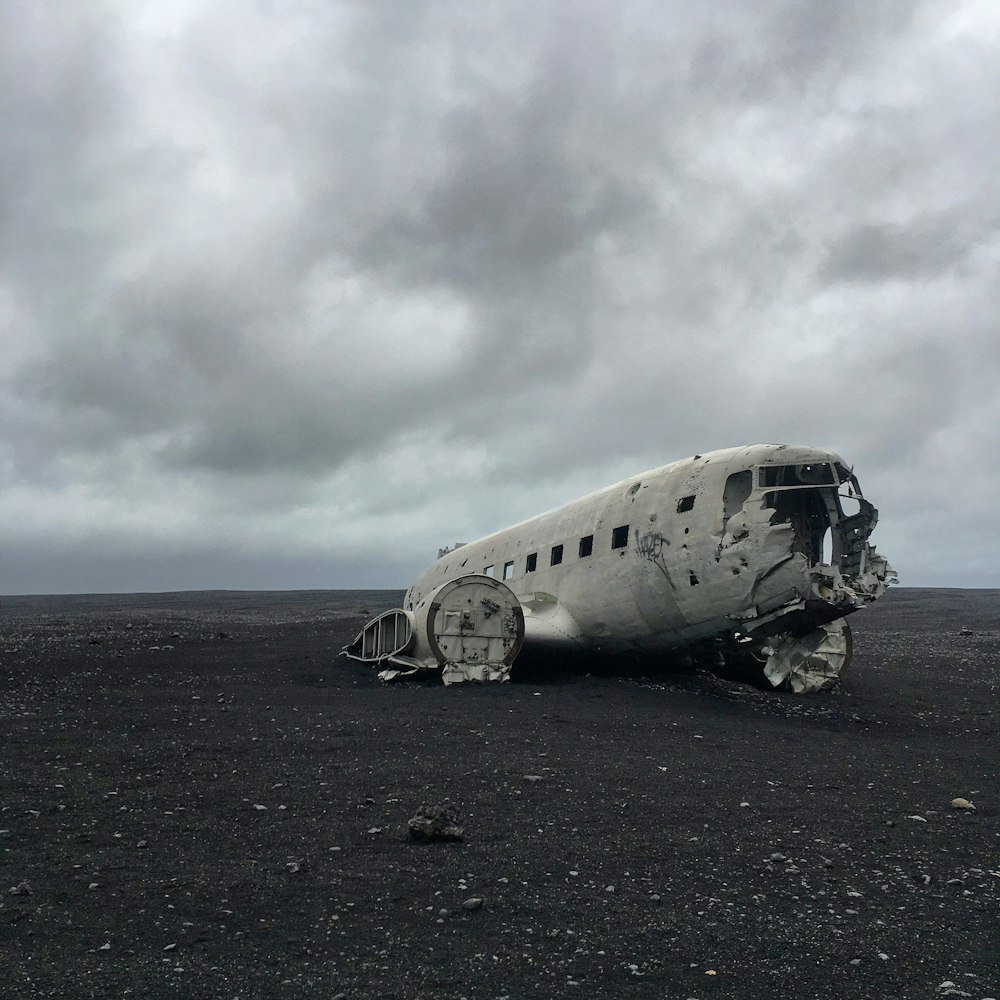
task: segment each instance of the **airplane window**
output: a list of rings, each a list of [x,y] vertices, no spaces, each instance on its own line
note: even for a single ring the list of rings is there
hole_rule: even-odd
[[[513,571],[514,565],[513,561],[505,562],[503,569],[503,580],[507,580],[512,579],[513,575]]]
[[[531,553],[526,558],[525,571],[526,573],[535,572],[537,565],[537,553]]]
[[[628,545],[629,525],[613,528],[612,537],[612,549],[623,548]]]
[[[749,469],[731,474],[726,481],[723,496],[723,523],[727,522],[733,515],[742,509],[743,504],[748,498],[752,490],[752,473]]]
[[[579,544],[579,558],[587,557],[591,555],[593,550],[593,535],[589,535],[581,538]]]
[[[554,566],[559,564],[562,562],[563,554],[563,545],[560,544],[552,547],[551,552],[550,565]]]
[[[832,485],[836,484],[833,468],[825,463],[805,464],[781,466],[761,466],[759,472],[760,486],[775,486]]]
[[[692,495],[681,498],[678,502],[677,507],[677,513],[689,511],[693,508],[695,501],[695,496]]]
[[[495,569],[494,565],[490,565],[484,568],[484,574],[493,578]]]

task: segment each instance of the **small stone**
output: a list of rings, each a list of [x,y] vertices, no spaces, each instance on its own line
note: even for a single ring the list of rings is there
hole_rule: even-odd
[[[786,860],[786,856],[779,852],[775,852],[770,855],[769,860],[772,862],[781,862]]]
[[[94,890],[98,888],[99,883],[95,882],[91,882],[88,886],[89,891],[90,890]]]
[[[478,910],[483,907],[483,899],[479,897],[472,897],[467,899],[462,903],[463,909],[470,912]]]
[[[968,799],[960,797],[955,797],[951,803],[952,807],[956,809],[968,811],[975,811],[976,809],[975,805]]]
[[[883,952],[879,952],[877,957],[881,960],[885,961],[889,960],[889,955]]]
[[[915,814],[907,817],[909,819],[920,822],[926,823],[927,819],[923,816]]]
[[[111,945],[108,941],[100,946],[98,950],[106,951],[111,949]]]
[[[253,808],[258,811],[267,811],[268,807],[262,804],[255,803]]]
[[[851,960],[849,964],[853,966],[857,966],[861,964],[861,959],[859,958],[855,958]]]
[[[740,805],[740,808],[748,808],[751,804],[747,801],[741,801],[739,805]]]
[[[22,881],[16,885],[9,888],[9,894],[19,896],[26,896],[32,894],[32,889],[27,881]]]
[[[177,946],[176,943],[171,943],[167,945],[162,949],[165,952],[174,950]]]
[[[457,824],[457,813],[454,807],[448,804],[436,805],[422,804],[418,809],[416,815],[408,821],[409,836],[414,840],[425,843],[433,842],[462,841],[463,830]]]
[[[531,782],[535,782],[543,780],[542,776],[533,774],[524,774],[524,780]]]

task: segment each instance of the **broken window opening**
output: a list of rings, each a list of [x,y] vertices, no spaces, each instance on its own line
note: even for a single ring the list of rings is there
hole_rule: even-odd
[[[504,563],[502,579],[506,581],[512,579],[514,574],[514,562],[512,561]]]
[[[631,486],[627,492],[627,496],[634,497],[638,492],[641,487],[641,482],[637,482]]]
[[[559,564],[562,562],[563,554],[563,545],[552,546],[550,560],[550,565],[554,566]]]
[[[494,576],[495,566],[491,564],[491,565],[486,566],[483,572],[487,576],[492,577]]]
[[[689,571],[689,582],[691,586],[695,586],[699,584],[699,580],[697,576],[693,571]]]
[[[537,553],[531,553],[527,555],[525,565],[525,572],[528,573],[535,572],[537,567]]]
[[[581,537],[579,544],[579,557],[583,558],[591,556],[593,549],[593,535]]]
[[[820,564],[823,558],[823,538],[830,525],[830,516],[824,500],[823,491],[800,489],[765,494],[763,500],[764,507],[774,511],[770,518],[772,524],[789,523],[793,529],[792,552],[805,554],[811,566]]]
[[[678,500],[677,507],[677,512],[680,513],[693,509],[695,502],[695,495],[689,495]]]
[[[838,504],[841,516],[846,519],[856,515],[861,511],[860,493],[846,495],[841,492],[838,496]]]
[[[612,532],[612,549],[617,549],[626,547],[628,543],[629,529],[629,525],[615,527]]]
[[[784,487],[834,485],[838,483],[833,467],[827,463],[807,463],[796,465],[766,466],[759,467],[759,482],[762,487]]]
[[[750,468],[733,474],[727,478],[723,493],[723,525],[735,514],[741,511],[744,503],[749,498],[753,485],[753,476]]]

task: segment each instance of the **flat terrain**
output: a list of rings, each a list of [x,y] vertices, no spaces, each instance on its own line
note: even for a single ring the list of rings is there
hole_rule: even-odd
[[[231,593],[0,599],[0,991],[4,997],[385,998],[904,998],[1000,996],[1000,742],[996,707],[1000,667],[1000,592],[899,589],[853,619],[856,659],[840,691],[814,696],[770,694],[705,675],[624,677],[546,672],[504,686],[381,685],[366,666],[335,657],[368,615],[398,601],[394,592]],[[421,804],[447,801],[457,807],[465,831],[462,843],[417,845],[406,838],[406,822]],[[975,813],[952,808],[956,796],[974,801]]]

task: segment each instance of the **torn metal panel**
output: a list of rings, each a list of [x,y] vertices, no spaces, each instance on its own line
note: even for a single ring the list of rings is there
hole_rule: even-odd
[[[354,641],[344,648],[343,653],[348,657],[368,662],[378,663],[404,653],[412,647],[415,638],[410,617],[400,609],[394,609],[383,613],[365,625]]]
[[[850,661],[852,650],[850,629],[846,621],[839,619],[825,624],[804,635],[784,634],[771,638],[763,650],[768,654],[763,674],[774,687],[786,686],[795,693],[806,693],[819,691],[837,684]]]

